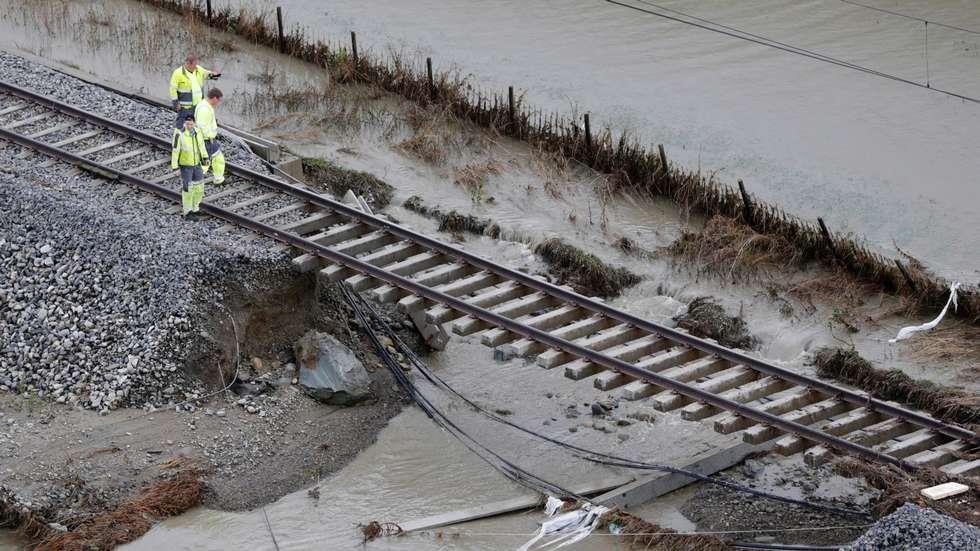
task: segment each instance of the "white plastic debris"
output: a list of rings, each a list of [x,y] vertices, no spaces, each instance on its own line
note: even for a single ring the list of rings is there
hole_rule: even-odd
[[[953,482],[949,482],[920,490],[920,493],[924,496],[933,501],[950,497],[964,493],[969,490],[969,487],[963,484]]]
[[[924,324],[916,326],[910,326],[902,328],[894,339],[888,341],[893,344],[897,342],[908,338],[914,334],[920,332],[928,331],[936,327],[944,318],[947,313],[951,303],[955,312],[957,308],[957,290],[960,286],[960,282],[952,282],[950,289],[950,296],[946,304],[938,316],[933,320]]]
[[[597,526],[603,514],[610,510],[607,507],[586,503],[581,508],[558,515],[563,503],[560,499],[549,496],[545,508],[545,512],[551,519],[543,522],[538,534],[524,545],[520,547],[518,551],[528,551],[532,549],[556,549],[577,543],[591,534]],[[536,546],[545,536],[556,536],[549,541]]]

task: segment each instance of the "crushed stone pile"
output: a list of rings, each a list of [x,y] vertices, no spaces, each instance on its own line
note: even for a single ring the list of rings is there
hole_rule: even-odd
[[[188,345],[203,330],[193,322],[216,309],[223,283],[247,284],[252,268],[263,262],[282,262],[267,248],[246,249],[233,235],[213,234],[220,220],[191,224],[161,210],[121,204],[105,208],[105,182],[82,175],[74,177],[75,188],[83,193],[59,192],[21,176],[0,178],[0,281],[0,390],[28,393],[97,410],[106,410],[121,406],[161,405],[176,402],[196,391],[181,372]],[[101,193],[84,188],[102,186]]]
[[[930,509],[920,507],[911,503],[907,503],[891,514],[880,520],[861,537],[846,549],[853,551],[868,551],[884,549],[900,549],[908,551],[948,551],[972,549],[980,549],[980,529]]]

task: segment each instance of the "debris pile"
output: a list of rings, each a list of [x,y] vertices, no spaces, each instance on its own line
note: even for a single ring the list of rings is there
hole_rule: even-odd
[[[698,297],[691,302],[686,312],[674,318],[678,323],[678,327],[682,328],[699,337],[710,338],[727,347],[749,350],[754,349],[758,344],[757,339],[749,334],[746,323],[742,318],[728,315],[722,306],[709,297]]]
[[[623,290],[640,282],[641,277],[621,267],[610,266],[594,255],[586,252],[557,238],[553,238],[542,242],[534,250],[549,266],[550,270],[561,282],[569,284],[579,292],[606,297],[614,297],[620,295]]]

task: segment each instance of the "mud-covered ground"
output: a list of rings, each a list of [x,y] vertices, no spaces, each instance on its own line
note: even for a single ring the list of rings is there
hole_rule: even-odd
[[[658,311],[665,302],[680,305],[702,296],[715,296],[728,313],[746,321],[760,356],[805,371],[808,353],[826,344],[854,346],[874,360],[946,384],[975,389],[976,349],[962,338],[972,329],[956,323],[944,339],[927,341],[931,348],[885,344],[900,326],[921,322],[926,316],[906,316],[897,298],[838,278],[824,270],[768,265],[750,277],[733,278],[728,270],[712,270],[698,258],[674,258],[662,251],[687,230],[702,230],[706,221],[690,218],[677,206],[635,197],[609,195],[604,177],[538,154],[522,146],[371,90],[331,86],[324,74],[222,35],[222,47],[207,50],[228,69],[222,86],[230,97],[220,115],[284,142],[296,151],[374,174],[395,186],[392,213],[405,223],[429,233],[437,231],[433,222],[398,206],[409,196],[419,195],[432,205],[500,221],[504,242],[484,237],[452,235],[473,251],[540,272],[527,245],[557,234],[614,266],[623,266],[644,277],[613,303],[637,314],[667,322],[672,314]],[[250,378],[265,378],[273,390],[248,402],[255,414],[236,403],[241,397],[214,396],[191,411],[119,409],[102,416],[30,397],[0,394],[0,449],[4,454],[0,482],[16,488],[39,507],[52,502],[65,514],[96,510],[129,494],[181,455],[211,469],[206,505],[222,509],[250,509],[312,484],[340,468],[372,442],[376,433],[403,404],[385,373],[375,363],[336,304],[305,287],[311,297],[278,296],[276,308],[243,300],[233,310],[237,320],[246,322],[250,308],[259,324],[242,324],[259,330],[242,341],[242,370]],[[320,327],[352,345],[371,369],[380,395],[378,402],[340,410],[314,403],[290,383],[291,342],[310,327]],[[744,507],[741,500],[704,490],[683,511],[703,529],[752,529],[763,516],[782,528],[808,524],[815,518],[771,503]],[[170,59],[141,60],[116,51],[111,43],[95,41],[87,45],[97,63],[81,68],[97,79],[114,79],[100,63],[121,59],[132,86],[157,90]],[[233,354],[230,330],[218,312],[200,358]],[[634,438],[611,443],[642,453],[663,445]],[[192,375],[215,388],[214,364],[203,363]],[[277,86],[282,93],[274,105],[251,100]],[[320,316],[298,319],[287,313],[319,308]],[[853,534],[849,531],[824,540],[817,537],[801,541],[842,541]],[[786,476],[806,481],[818,475],[797,472]],[[639,248],[618,247],[625,236]],[[44,58],[51,50],[31,51]],[[515,389],[510,398],[518,400],[521,389]],[[100,28],[115,29],[111,20]]]

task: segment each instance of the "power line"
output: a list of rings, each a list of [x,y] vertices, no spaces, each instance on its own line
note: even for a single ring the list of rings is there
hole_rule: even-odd
[[[884,13],[908,19],[932,24],[938,26],[978,35],[980,35],[980,31],[965,28],[947,24],[910,15],[860,3],[852,0],[840,0],[841,2],[866,9]]]
[[[896,75],[879,71],[868,67],[788,44],[717,23],[706,19],[696,17],[677,10],[673,10],[644,0],[635,1],[662,10],[672,12],[688,19],[683,19],[667,14],[614,0],[604,0],[608,3],[716,33],[795,54],[812,59],[855,70],[883,78],[939,93],[966,101],[980,104],[980,99],[937,88]]]

